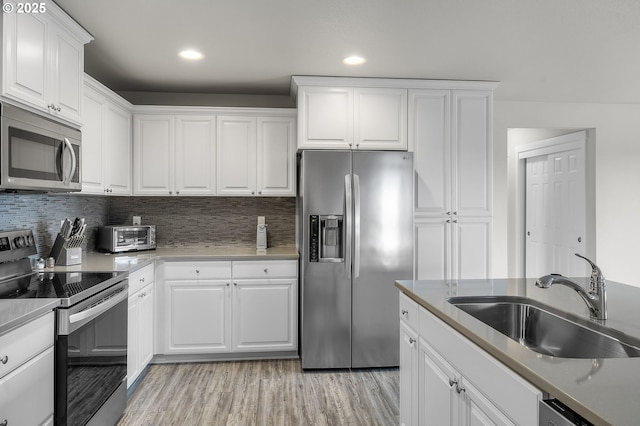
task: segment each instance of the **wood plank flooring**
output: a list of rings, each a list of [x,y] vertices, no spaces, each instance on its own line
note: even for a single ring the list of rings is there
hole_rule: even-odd
[[[302,371],[299,360],[271,360],[266,361],[237,361],[209,363],[177,364],[163,364],[153,365],[130,398],[125,413],[118,426],[159,425],[279,425],[331,425],[397,425],[399,421],[399,378],[398,369],[334,370]]]

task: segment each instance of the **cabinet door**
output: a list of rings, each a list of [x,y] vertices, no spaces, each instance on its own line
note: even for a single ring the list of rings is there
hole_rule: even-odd
[[[154,345],[154,307],[155,299],[153,282],[140,291],[140,298],[138,311],[139,335],[139,344],[138,348],[139,356],[139,367],[141,372],[147,366],[153,357]]]
[[[250,280],[234,280],[233,331],[233,350],[238,352],[255,351],[280,351],[295,350],[297,346],[297,279]]]
[[[136,292],[128,298],[128,309],[127,340],[127,387],[131,386],[141,372],[140,365],[140,353],[139,349],[140,345],[140,328],[139,319],[140,293]]]
[[[453,245],[452,268],[453,274],[452,279],[485,279],[490,277],[491,273],[491,218],[460,218],[454,219],[455,223],[452,223],[452,235]]]
[[[41,425],[51,418],[54,407],[54,349],[50,347],[15,370],[0,379],[0,423],[7,425]]]
[[[176,116],[176,175],[175,190],[177,195],[215,195],[216,191],[215,181],[216,177],[216,119],[212,116]]]
[[[76,40],[61,29],[52,25],[50,34],[51,70],[50,75],[53,80],[51,87],[52,93],[50,97],[51,102],[55,107],[50,109],[53,114],[75,122],[80,122],[81,114],[84,62],[84,45]]]
[[[174,117],[165,115],[151,115],[141,114],[134,116],[134,195],[172,195],[174,190],[173,186],[174,162]]]
[[[400,367],[400,426],[418,426],[419,397],[418,354],[418,334],[404,322],[404,321],[400,321]]]
[[[354,93],[354,140],[356,149],[381,150],[407,150],[407,89],[375,88],[355,88]]]
[[[3,51],[3,93],[33,105],[43,110],[47,110],[47,101],[46,97],[50,82],[47,74],[48,70],[48,46],[47,42],[49,29],[49,23],[45,14],[10,13],[6,14],[3,13],[5,41]]]
[[[409,137],[410,145],[409,149],[414,151],[415,189],[415,212],[420,215],[435,216],[441,217],[451,210],[451,185],[450,104],[450,90],[410,90],[409,95]]]
[[[454,181],[451,185],[454,189],[453,211],[457,212],[458,216],[490,216],[492,212],[492,127],[491,119],[492,99],[492,92],[472,91],[453,91],[452,138],[453,171]]]
[[[451,256],[452,252],[451,245],[451,219],[443,218],[427,219],[423,218],[415,219],[415,230],[414,275],[415,279],[432,279],[445,280],[450,279],[451,273]]]
[[[105,99],[90,88],[85,86],[82,119],[83,123],[82,134],[82,193],[104,194],[106,188],[104,180],[106,173],[105,167],[106,149],[103,136],[105,132],[103,118],[103,114],[105,106]]]
[[[353,145],[353,89],[338,87],[317,87],[300,87],[297,101],[299,122],[298,137],[298,149],[350,149]]]
[[[164,286],[165,320],[164,328],[165,332],[165,354],[182,354],[228,352],[231,347],[229,339],[230,330],[229,289],[229,281],[205,280],[165,280]]]
[[[461,420],[460,424],[466,426],[515,426],[515,423],[508,418],[476,388],[468,381],[464,380],[462,385],[464,390],[460,393],[462,400]]]
[[[106,113],[106,128],[105,130],[108,155],[106,159],[107,163],[107,176],[106,183],[108,194],[121,195],[131,195],[132,146],[131,137],[131,112],[111,104],[107,104]]]
[[[217,121],[217,195],[256,195],[256,156],[257,152],[256,139],[256,117],[231,116],[218,116]]]
[[[291,117],[258,117],[257,122],[257,187],[258,195],[269,196],[295,196],[295,178],[296,172],[295,155],[296,151],[295,140],[295,119]]]
[[[456,385],[459,380],[457,373],[450,365],[425,342],[420,339],[419,370],[420,381],[419,386],[420,403],[419,418],[420,424],[439,425],[458,425],[460,420],[460,404],[459,397],[456,391]]]

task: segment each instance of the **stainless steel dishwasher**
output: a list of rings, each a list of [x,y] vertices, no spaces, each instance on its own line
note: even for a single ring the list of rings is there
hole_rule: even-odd
[[[539,426],[572,426],[576,425],[583,426],[593,426],[593,424],[587,421],[560,402],[554,398],[549,400],[541,400],[539,403]]]

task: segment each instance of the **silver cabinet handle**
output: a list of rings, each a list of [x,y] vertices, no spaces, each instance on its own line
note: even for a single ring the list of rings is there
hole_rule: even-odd
[[[462,393],[466,391],[466,389],[458,384],[457,382],[456,384],[456,391],[458,394]]]
[[[8,360],[8,355],[5,355],[4,357],[0,359],[0,362],[3,364],[7,364]]]
[[[266,267],[264,270],[264,273],[268,273],[268,269]]]
[[[141,279],[140,277],[140,282],[144,283],[145,282],[145,278],[143,276]]]
[[[201,272],[197,269],[195,270],[196,274],[199,274]]]
[[[0,423],[0,426],[6,426],[8,425],[8,421],[9,420],[5,419]]]
[[[408,312],[407,310],[402,310],[402,315],[405,316],[409,313]]]
[[[416,341],[415,339],[410,337],[409,340],[409,342],[412,346]]]
[[[172,195],[173,193],[173,191],[169,191],[169,195]]]
[[[452,388],[455,384],[456,387],[458,385],[458,381],[455,379],[449,379],[449,384]]]

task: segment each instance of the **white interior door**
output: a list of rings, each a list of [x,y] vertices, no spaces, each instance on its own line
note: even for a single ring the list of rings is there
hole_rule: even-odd
[[[574,253],[585,254],[586,215],[585,188],[585,149],[576,148],[527,158],[526,163],[526,277],[536,277],[551,273],[558,273],[568,276],[586,276],[585,261],[576,257]]]

